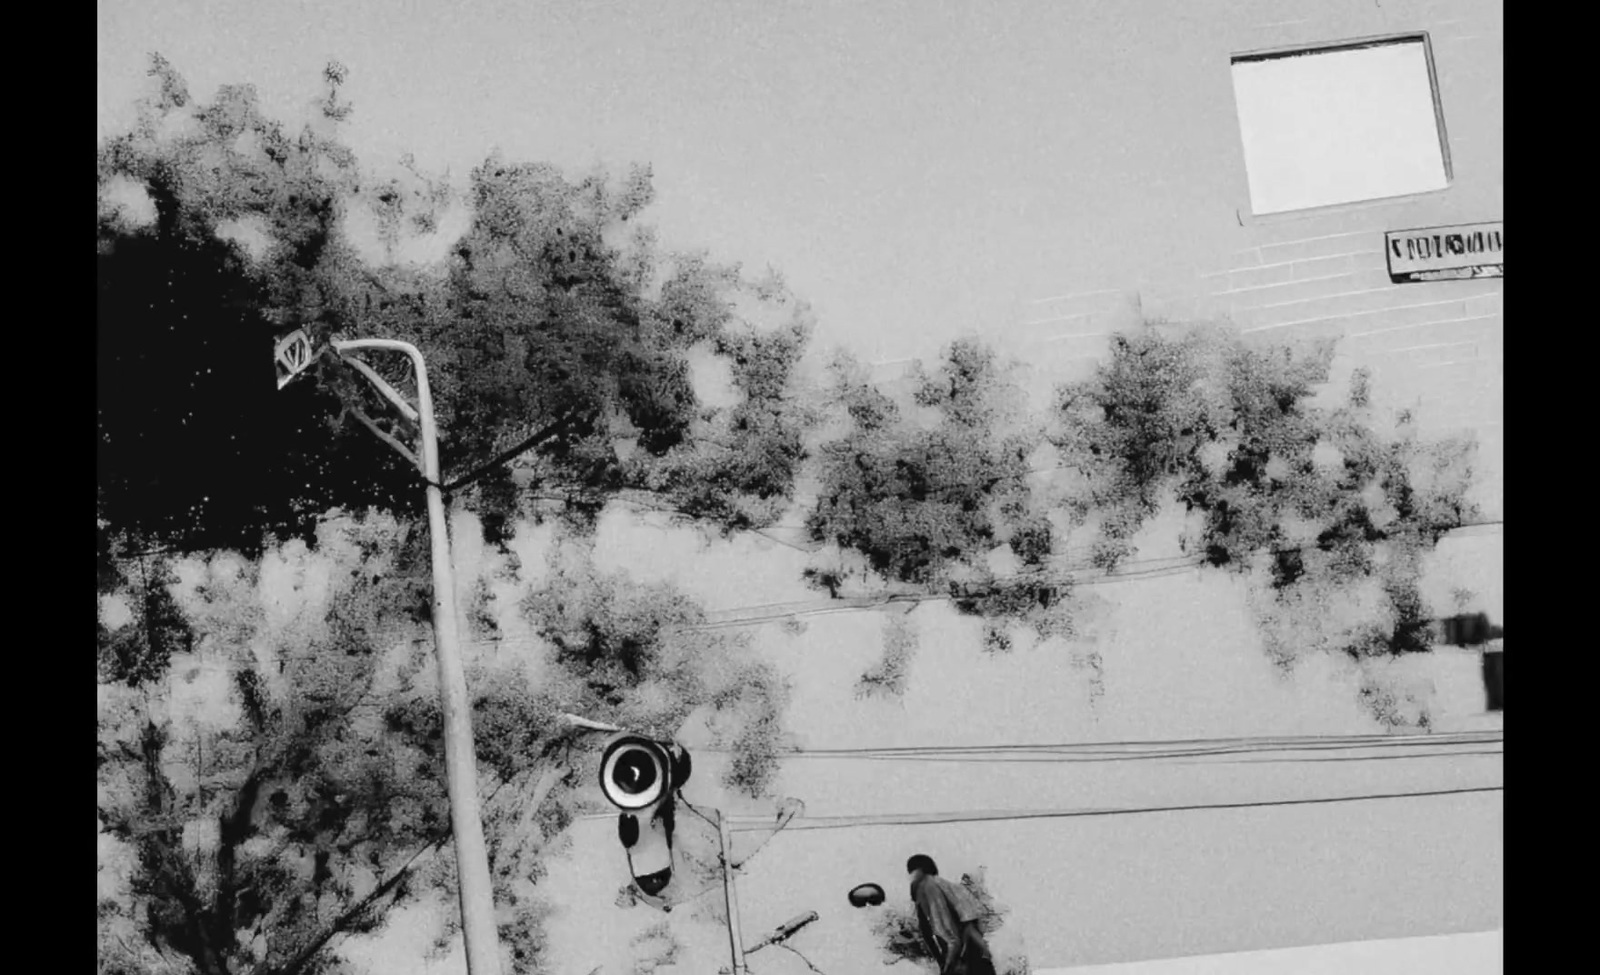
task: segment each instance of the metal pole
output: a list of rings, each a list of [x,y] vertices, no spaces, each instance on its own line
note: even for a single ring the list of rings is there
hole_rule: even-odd
[[[369,339],[334,343],[339,352],[360,347],[405,352],[414,368],[418,390],[418,417],[422,440],[422,471],[426,479],[433,583],[432,611],[436,642],[436,656],[444,730],[447,785],[457,862],[462,924],[469,975],[501,975],[497,927],[486,845],[482,828],[470,704],[460,655],[454,582],[447,519],[440,482],[437,430],[425,364],[419,349],[408,343],[391,340]]]
[[[725,891],[725,899],[728,918],[733,975],[747,975],[740,924],[736,890],[730,853],[731,844],[726,818],[719,809],[717,816],[721,851],[720,855]]]

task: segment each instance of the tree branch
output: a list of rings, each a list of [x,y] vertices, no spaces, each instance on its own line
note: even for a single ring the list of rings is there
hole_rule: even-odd
[[[419,861],[441,848],[452,837],[449,828],[445,826],[436,837],[414,853],[402,866],[359,901],[344,912],[282,967],[258,969],[257,975],[299,975],[332,940],[344,932],[383,897],[395,889],[402,880],[419,865]],[[519,826],[530,824],[533,816],[553,788],[566,773],[566,769],[558,764],[545,770],[535,787],[522,815]],[[493,800],[505,783],[502,781],[484,801],[485,808]]]
[[[256,765],[236,794],[232,810],[224,817],[219,825],[218,849],[216,855],[217,871],[216,915],[230,933],[236,930],[239,889],[236,882],[237,851],[249,836],[255,804],[268,773],[268,766]]]
[[[567,774],[567,769],[559,764],[554,764],[547,768],[541,775],[534,787],[519,818],[513,838],[525,837],[532,826],[534,818],[543,803],[555,786]],[[519,855],[528,841],[524,839],[516,840],[514,848]]]
[[[403,866],[339,917],[281,968],[258,970],[259,975],[296,975],[304,971],[317,954],[321,952],[332,939],[345,931],[361,914],[396,887],[406,876],[418,859],[440,847],[451,836],[447,828],[443,833],[411,856]]]
[[[470,473],[445,485],[443,490],[448,493],[469,485],[485,476],[496,468],[561,432],[577,418],[576,412],[568,412],[551,424],[536,432],[515,446],[475,469]]]
[[[817,968],[808,958],[797,949],[785,942],[776,942],[777,946],[793,953],[803,961],[811,971],[818,973],[818,975],[825,975],[822,970]]]

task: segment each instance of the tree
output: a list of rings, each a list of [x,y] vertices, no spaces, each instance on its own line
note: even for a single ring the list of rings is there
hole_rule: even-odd
[[[419,546],[398,537],[395,522],[379,522],[344,527],[324,526],[322,545],[339,553],[337,578],[325,607],[273,626],[257,592],[261,566],[231,554],[215,556],[187,596],[186,623],[197,651],[186,663],[197,672],[222,672],[226,677],[207,695],[209,717],[176,706],[188,673],[157,672],[103,700],[100,746],[101,817],[104,829],[130,847],[138,859],[124,911],[140,920],[142,936],[170,964],[205,974],[242,971],[319,972],[330,963],[318,953],[324,937],[368,929],[381,915],[367,909],[402,890],[402,879],[384,880],[399,858],[431,842],[446,825],[442,785],[425,756],[428,744],[385,733],[374,703],[381,702],[389,644],[419,636]],[[295,569],[312,570],[303,557]]]
[[[248,86],[224,86],[209,104],[196,104],[169,63],[153,58],[155,87],[134,130],[97,147],[99,400],[97,527],[101,693],[99,807],[105,856],[126,867],[126,883],[102,893],[101,936],[110,969],[194,972],[331,973],[338,939],[377,927],[394,904],[452,889],[437,696],[424,662],[429,585],[419,474],[352,418],[363,412],[385,433],[398,430],[365,381],[324,358],[285,391],[274,391],[267,362],[272,339],[290,330],[409,339],[423,348],[433,379],[450,491],[503,547],[518,518],[555,509],[581,530],[610,498],[644,492],[681,516],[726,531],[765,524],[785,506],[805,450],[790,378],[809,335],[808,312],[775,280],[747,281],[736,268],[658,253],[648,231],[617,239],[650,201],[648,171],[570,180],[548,167],[490,160],[473,172],[465,201],[445,182],[418,172],[380,180],[337,140],[344,69],[330,65],[316,120],[295,136],[261,113]],[[686,712],[702,706],[734,756],[729,784],[759,795],[774,772],[786,688],[773,672],[693,627],[699,612],[676,593],[594,573],[579,558],[526,605],[555,662],[537,694],[513,671],[469,671],[496,896],[514,971],[534,971],[541,943],[540,853],[580,804],[572,784],[594,777],[593,758],[555,718],[566,707],[670,734]],[[261,574],[285,568],[327,576],[326,591],[286,621],[262,603]],[[702,401],[691,367],[706,358],[725,364],[733,389],[716,406]],[[437,242],[463,206],[471,221],[440,262],[406,261],[418,240]],[[210,718],[183,710],[189,674],[226,673],[206,694]],[[480,580],[469,603],[471,625],[493,636],[493,587]],[[372,363],[403,392],[410,383],[389,361]],[[377,258],[358,232],[363,219],[376,226]]]
[[[1067,462],[1083,475],[1088,488],[1074,514],[1082,518],[1094,507],[1105,512],[1096,546],[1096,560],[1111,568],[1131,554],[1133,535],[1162,504],[1176,499],[1198,520],[1185,545],[1205,565],[1243,572],[1264,569],[1269,596],[1263,610],[1269,647],[1281,662],[1290,662],[1306,645],[1340,650],[1356,657],[1427,650],[1430,615],[1418,588],[1423,556],[1447,532],[1477,517],[1470,499],[1472,441],[1462,437],[1423,441],[1407,416],[1386,430],[1371,411],[1368,374],[1357,371],[1343,403],[1328,408],[1315,402],[1329,375],[1334,346],[1324,343],[1308,350],[1252,346],[1236,334],[1215,328],[1187,329],[1176,334],[1154,327],[1116,339],[1110,360],[1092,378],[1060,390],[1053,440]],[[1352,612],[1330,611],[1338,601]]]
[[[787,502],[800,461],[804,413],[790,408],[789,378],[809,333],[809,312],[775,280],[747,281],[736,267],[661,254],[638,222],[652,195],[648,169],[636,169],[618,184],[601,172],[572,181],[550,167],[491,158],[472,172],[464,199],[445,181],[415,171],[384,180],[362,168],[336,132],[351,110],[338,96],[345,72],[331,65],[317,123],[293,137],[262,114],[249,86],[224,86],[209,104],[195,104],[174,68],[156,56],[151,71],[159,85],[133,130],[97,148],[100,393],[99,457],[104,519],[115,529],[168,538],[189,549],[259,545],[263,537],[313,537],[316,517],[335,506],[415,514],[421,490],[417,473],[352,419],[360,408],[388,432],[397,421],[361,378],[325,358],[282,393],[268,379],[270,340],[300,326],[320,340],[336,335],[405,338],[425,352],[439,415],[445,477],[462,501],[482,512],[489,537],[503,542],[506,521],[550,501],[582,522],[621,489],[659,491],[692,517],[731,531],[772,520]],[[737,394],[729,405],[705,404],[692,381],[691,361],[702,354],[728,365]],[[431,263],[399,259],[422,238],[451,245]],[[402,363],[374,358],[372,365],[398,388],[410,388]],[[445,216],[468,213],[466,231],[451,241]],[[382,254],[362,246],[362,222],[375,226]]]
[[[990,620],[987,642],[995,648],[1009,646],[1006,624],[1026,620],[1044,636],[1065,631],[1067,622],[1058,610],[1065,586],[1046,575],[1053,549],[1053,527],[1029,488],[1030,462],[1041,441],[992,351],[970,340],[952,344],[933,373],[919,373],[911,403],[903,406],[869,383],[849,361],[836,365],[835,400],[844,432],[820,446],[819,496],[806,521],[811,538],[864,558],[866,569],[883,580],[950,596],[958,610]],[[837,594],[842,579],[837,565],[811,568],[811,581]],[[1018,567],[1014,573],[997,573],[988,559],[998,548],[1008,551]]]
[[[675,585],[639,585],[624,574],[599,573],[581,544],[563,549],[547,582],[525,595],[520,608],[537,633],[550,645],[567,678],[553,692],[586,715],[645,734],[670,737],[696,708],[708,706],[724,720],[712,724],[734,751],[726,784],[755,797],[763,795],[775,769],[776,756],[783,744],[779,721],[787,699],[787,686],[772,667],[752,660],[745,652],[746,637],[704,628],[704,612]]]
[[[347,262],[340,228],[346,197],[360,183],[353,156],[328,132],[345,111],[336,97],[343,72],[332,66],[317,123],[295,135],[262,114],[250,86],[224,86],[209,104],[195,103],[172,65],[155,55],[150,69],[158,90],[142,102],[135,128],[97,148],[97,251],[98,479],[106,530],[176,540],[188,547],[259,546],[264,534],[310,535],[317,515],[337,503],[407,512],[420,508],[419,475],[369,434],[342,437],[336,397],[311,386],[275,393],[268,360],[274,335],[319,319],[341,290],[338,269]]]
[[[953,345],[933,376],[921,372],[909,403],[875,387],[848,361],[835,367],[833,436],[818,449],[820,493],[807,522],[812,538],[829,546],[806,572],[812,583],[837,597],[851,577],[950,597],[958,610],[984,619],[988,649],[1010,647],[1010,627],[1026,621],[1042,636],[1071,633],[1069,566],[1055,554],[1056,524],[1092,530],[1090,566],[1112,572],[1134,554],[1137,534],[1167,505],[1182,505],[1191,519],[1182,543],[1199,565],[1260,576],[1264,583],[1254,600],[1268,649],[1284,665],[1317,647],[1359,658],[1428,650],[1432,616],[1419,588],[1424,558],[1445,533],[1477,517],[1470,501],[1472,442],[1459,436],[1424,441],[1406,416],[1391,424],[1372,413],[1367,375],[1358,372],[1343,402],[1326,405],[1334,346],[1326,342],[1307,348],[1252,343],[1221,327],[1153,326],[1115,338],[1110,358],[1089,379],[1060,388],[1043,437],[1021,411],[991,352],[971,342]],[[909,645],[898,635],[859,686],[862,693],[892,692],[903,683]],[[1041,442],[1054,449],[1061,469],[1029,467]],[[1375,710],[1396,713],[1379,691],[1368,689]]]
[[[421,897],[451,898],[455,883],[443,773],[442,724],[426,644],[426,551],[418,532],[390,516],[324,519],[315,551],[299,543],[271,549],[258,561],[227,552],[162,567],[170,605],[146,598],[143,582],[129,579],[103,599],[101,626],[115,639],[153,625],[152,612],[178,615],[169,625],[189,635],[181,664],[102,684],[98,768],[100,817],[110,864],[126,858],[127,884],[101,896],[101,936],[131,970],[289,975],[334,972],[339,939],[376,929],[394,906]],[[503,940],[515,972],[537,971],[547,907],[538,890],[545,847],[585,806],[580,788],[598,775],[596,747],[558,719],[566,708],[668,737],[697,709],[709,711],[711,727],[735,753],[729,784],[760,796],[773,772],[785,687],[770,669],[750,663],[737,640],[693,628],[702,612],[671,587],[645,586],[594,570],[581,543],[563,548],[548,579],[521,599],[549,657],[536,691],[527,679],[528,653],[477,661],[470,675],[485,821]],[[303,603],[288,615],[268,597],[267,580],[281,592],[285,578],[299,578]],[[691,879],[710,872],[709,864],[688,864]]]

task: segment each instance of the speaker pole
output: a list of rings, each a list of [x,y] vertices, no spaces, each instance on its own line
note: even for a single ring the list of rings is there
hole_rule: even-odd
[[[726,819],[722,811],[718,809],[717,817],[720,845],[720,860],[723,877],[729,929],[733,975],[749,975],[745,963],[737,900],[736,887],[730,853],[731,841]]]

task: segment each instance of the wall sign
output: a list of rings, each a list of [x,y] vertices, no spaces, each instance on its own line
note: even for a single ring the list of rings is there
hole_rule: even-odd
[[[1494,222],[1387,232],[1385,244],[1391,281],[1408,282],[1503,276],[1503,222]]]

